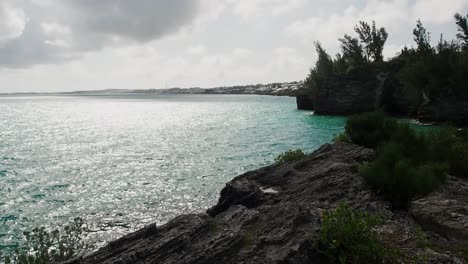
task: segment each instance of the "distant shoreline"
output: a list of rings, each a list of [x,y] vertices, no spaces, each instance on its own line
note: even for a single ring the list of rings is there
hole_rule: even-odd
[[[260,84],[252,85],[205,88],[196,87],[190,88],[178,88],[156,89],[114,89],[94,90],[63,92],[50,92],[38,93],[34,92],[14,93],[0,93],[0,96],[39,96],[62,95],[90,95],[113,94],[239,94],[264,95],[287,96],[296,96],[302,86],[302,82],[284,82],[282,83]]]

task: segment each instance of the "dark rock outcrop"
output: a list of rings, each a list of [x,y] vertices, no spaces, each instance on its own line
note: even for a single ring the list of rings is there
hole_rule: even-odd
[[[365,112],[374,111],[381,106],[382,94],[384,85],[387,78],[388,73],[381,73],[376,75],[362,74],[339,76],[334,76],[326,80],[322,87],[317,91],[315,100],[314,101],[314,107],[315,113],[320,114],[344,115]]]
[[[442,122],[449,121],[458,124],[463,125],[468,124],[468,99],[466,96],[458,95],[450,89],[442,89],[439,93],[435,95],[433,99],[428,99],[427,103],[423,104],[418,111],[418,118],[423,121],[431,121]]]
[[[442,88],[428,99],[425,94],[407,90],[398,79],[398,73],[402,66],[400,62],[396,61],[380,64],[374,64],[364,65],[345,74],[330,76],[312,95],[302,91],[302,95],[297,97],[298,109],[315,110],[315,114],[326,115],[348,115],[372,111],[383,110],[389,114],[399,116],[413,117],[425,122],[450,122],[459,125],[468,125],[468,96],[455,91],[450,87]]]
[[[384,242],[389,246],[401,248],[408,256],[425,255],[430,263],[464,263],[458,255],[467,244],[468,238],[462,229],[467,218],[466,209],[457,207],[455,202],[444,207],[443,201],[457,183],[455,178],[451,178],[446,188],[418,201],[413,202],[411,213],[415,216],[416,222],[410,213],[391,210],[390,204],[365,186],[357,171],[359,164],[374,158],[374,151],[351,144],[342,143],[331,145],[325,145],[302,160],[264,168],[244,174],[235,178],[223,189],[218,203],[208,210],[207,214],[196,214],[179,216],[166,224],[158,227],[153,225],[115,241],[87,257],[69,262],[78,264],[175,263],[282,263],[287,264],[328,263],[315,249],[314,243],[319,239],[321,211],[335,208],[341,203],[345,203],[356,209],[379,213],[385,220],[385,224],[378,229]],[[460,218],[451,224],[454,218],[447,219],[443,214],[444,208],[458,213]],[[421,237],[427,238],[433,245],[430,249],[420,246]],[[442,229],[430,229],[433,223],[437,224]],[[422,232],[417,221],[423,221]],[[425,204],[435,208],[431,211]],[[466,198],[463,190],[462,197]],[[453,233],[460,234],[455,237]]]
[[[299,95],[297,96],[296,97],[296,101],[298,110],[314,110],[314,97],[311,95]]]

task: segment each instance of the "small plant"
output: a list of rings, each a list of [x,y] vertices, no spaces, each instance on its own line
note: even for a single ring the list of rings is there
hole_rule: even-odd
[[[75,218],[73,222],[65,227],[61,230],[57,229],[49,232],[43,227],[35,228],[30,232],[24,232],[25,240],[25,245],[16,250],[9,256],[5,257],[4,262],[7,264],[41,264],[56,263],[72,259],[72,258],[86,254],[90,248],[87,244],[85,244],[82,240],[84,233],[88,231],[87,227],[81,218]]]
[[[406,208],[412,199],[428,194],[445,181],[446,174],[450,173],[457,176],[468,176],[468,141],[464,131],[458,131],[453,128],[436,129],[430,132],[426,131],[417,131],[407,123],[399,122],[380,113],[366,113],[351,117],[346,124],[346,133],[353,143],[376,149],[376,159],[360,167],[359,172],[369,187],[379,190],[392,204],[396,208]]]
[[[406,208],[409,202],[416,197],[425,195],[429,193],[438,186],[445,181],[445,174],[449,167],[444,163],[435,163],[419,164],[413,159],[406,157],[403,151],[404,145],[393,143],[389,143],[382,146],[379,150],[379,154],[375,160],[361,167],[359,172],[369,186],[376,189],[380,190],[385,197],[391,202],[394,208]]]
[[[356,144],[371,148],[376,148],[381,142],[389,140],[396,125],[396,121],[388,118],[382,113],[378,112],[367,113],[358,115],[354,115],[349,118],[346,124],[346,133],[351,141]]]
[[[300,149],[295,149],[297,150],[290,150],[286,152],[281,154],[277,157],[275,159],[275,163],[280,164],[291,161],[299,160],[305,157],[306,156],[304,152]]]
[[[395,263],[398,253],[394,250],[387,249],[378,239],[377,233],[374,228],[383,222],[378,216],[358,212],[353,210],[346,205],[342,204],[336,210],[324,212],[322,218],[322,226],[319,243],[319,250],[325,254],[332,262],[341,264],[354,263]]]
[[[347,133],[343,132],[343,133],[338,134],[334,137],[333,142],[334,143],[351,142],[351,141]]]
[[[458,140],[451,148],[449,159],[451,165],[450,172],[455,175],[460,176],[468,177],[468,142],[463,142],[462,140]]]

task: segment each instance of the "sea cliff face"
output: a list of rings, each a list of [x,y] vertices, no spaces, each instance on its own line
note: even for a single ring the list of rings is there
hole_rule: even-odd
[[[397,75],[400,65],[366,65],[342,75],[331,75],[313,94],[303,93],[297,97],[298,110],[314,110],[316,114],[327,115],[348,115],[366,112],[382,110],[392,115],[412,117],[429,122],[448,122],[463,126],[468,124],[468,97],[457,95],[450,87],[446,87],[430,97],[422,93],[417,94],[406,89],[399,81]]]
[[[462,256],[468,247],[468,181],[451,177],[443,187],[429,195],[413,201],[409,211],[393,211],[390,204],[377,194],[366,187],[357,172],[360,163],[374,159],[375,151],[351,144],[340,143],[325,145],[302,160],[267,167],[238,176],[228,183],[222,191],[218,203],[204,213],[179,216],[161,227],[153,225],[112,242],[91,255],[68,262],[78,264],[117,263],[292,263],[328,263],[315,248],[321,228],[321,215],[324,210],[334,209],[343,202],[355,209],[381,214],[385,221],[378,231],[384,243],[390,247],[400,248],[405,254],[413,256],[419,255],[427,257],[428,263],[464,263]],[[428,243],[420,243],[422,238]]]

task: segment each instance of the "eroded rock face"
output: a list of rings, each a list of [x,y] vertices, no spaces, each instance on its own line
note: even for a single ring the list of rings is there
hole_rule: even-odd
[[[297,95],[296,97],[296,101],[298,110],[314,110],[314,97],[311,95]]]
[[[324,84],[318,90],[314,102],[314,109],[317,114],[338,115],[346,115],[374,111],[379,108],[376,107],[381,100],[381,90],[384,84],[385,78],[379,78],[381,75],[351,75],[347,76],[333,76],[332,78],[328,78]]]
[[[357,173],[359,163],[374,159],[374,151],[351,144],[342,143],[332,145],[325,145],[302,160],[263,168],[236,177],[222,190],[219,202],[204,214],[183,215],[159,227],[153,225],[115,241],[89,256],[69,263],[85,264],[110,263],[120,264],[129,263],[214,263],[278,263],[287,264],[328,263],[315,249],[314,243],[318,240],[321,227],[320,220],[322,211],[335,208],[341,203],[345,203],[356,209],[379,213],[386,221],[379,231],[386,244],[411,250],[410,255],[421,254],[428,257],[429,263],[462,263],[448,248],[427,252],[417,246],[419,237],[419,225],[407,212],[392,212],[389,203],[367,188]],[[443,234],[429,235],[421,231],[429,239],[436,236],[435,243],[453,243],[451,239]],[[418,211],[415,200],[414,210]],[[458,229],[458,225],[452,227]]]
[[[447,183],[438,190],[423,198],[413,201],[411,204],[410,212],[421,225],[427,229],[436,231],[438,233],[447,237],[457,238],[468,242],[468,182],[465,180],[450,176],[448,179]]]
[[[422,105],[418,110],[418,119],[425,121],[432,121],[445,122],[449,121],[457,124],[464,125],[468,124],[468,100],[466,96],[458,95],[450,88],[445,88],[440,91],[435,97],[435,98]]]

